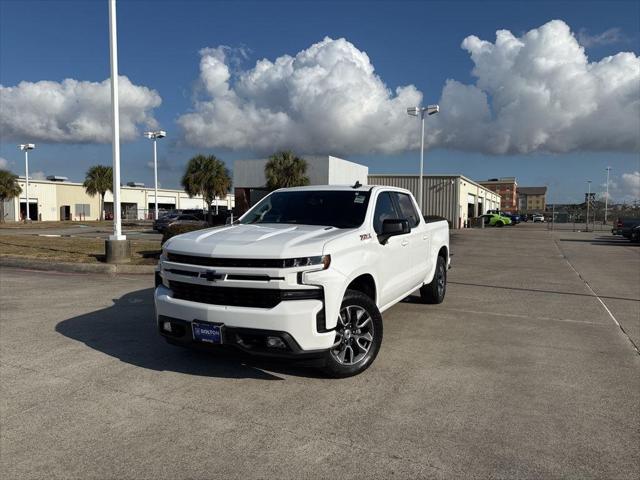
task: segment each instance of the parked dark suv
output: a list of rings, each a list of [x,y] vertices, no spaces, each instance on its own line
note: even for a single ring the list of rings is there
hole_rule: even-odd
[[[640,218],[629,218],[631,217],[622,218],[622,217],[617,219],[612,230],[612,234],[617,235],[621,235],[626,238],[631,240],[634,228],[640,225]]]

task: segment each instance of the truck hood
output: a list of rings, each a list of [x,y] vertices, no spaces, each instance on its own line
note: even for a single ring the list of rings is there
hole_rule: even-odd
[[[354,231],[323,226],[281,224],[243,224],[195,231],[176,236],[167,241],[165,249],[171,252],[185,254],[215,257],[271,258],[292,258],[321,255],[326,242],[344,234]]]

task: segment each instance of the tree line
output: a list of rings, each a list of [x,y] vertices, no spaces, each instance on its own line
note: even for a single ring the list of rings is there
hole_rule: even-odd
[[[190,197],[201,195],[208,207],[208,214],[212,215],[212,204],[217,197],[222,198],[229,193],[231,186],[231,175],[224,162],[214,155],[208,155],[198,154],[190,159],[187,164],[181,180],[181,185]],[[291,151],[280,151],[270,156],[265,166],[264,171],[266,181],[265,186],[270,191],[280,188],[308,185],[310,180],[306,174],[307,168],[307,163],[303,158],[299,157]],[[99,195],[100,199],[100,220],[104,219],[104,198],[107,191],[112,191],[113,177],[112,167],[103,165],[94,165],[87,170],[83,184],[86,193],[92,197]],[[5,223],[4,202],[19,196],[22,190],[18,182],[18,176],[7,170],[0,170],[0,222]]]

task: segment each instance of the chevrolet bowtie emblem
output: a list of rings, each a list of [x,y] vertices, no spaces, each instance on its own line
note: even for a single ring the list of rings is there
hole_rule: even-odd
[[[223,278],[223,274],[218,274],[213,270],[209,270],[211,271],[201,272],[200,274],[200,278],[204,278],[208,281],[214,281],[219,280]]]

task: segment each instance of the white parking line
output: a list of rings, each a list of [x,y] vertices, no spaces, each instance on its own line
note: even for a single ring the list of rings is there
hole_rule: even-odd
[[[554,238],[554,244],[558,250],[562,255],[565,261],[573,271],[583,282],[589,291],[600,303],[604,309],[621,331],[626,337],[633,347],[635,349],[636,353],[640,355],[640,351],[638,347],[627,333],[622,325],[618,321],[614,315],[605,303],[597,294],[592,288],[588,282],[577,270],[569,260],[560,247],[556,239]]]

